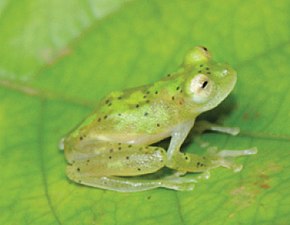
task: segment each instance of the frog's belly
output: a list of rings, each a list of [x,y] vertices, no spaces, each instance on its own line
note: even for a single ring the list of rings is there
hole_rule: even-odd
[[[155,143],[168,137],[171,136],[172,131],[171,129],[167,131],[157,134],[143,134],[129,133],[123,132],[125,133],[111,134],[113,133],[107,134],[96,134],[93,138],[92,136],[93,139],[108,142],[125,143],[130,144],[145,145],[149,145]]]

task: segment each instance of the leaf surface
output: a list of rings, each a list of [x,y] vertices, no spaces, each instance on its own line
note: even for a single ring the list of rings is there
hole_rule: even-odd
[[[289,2],[285,0],[277,1],[240,0],[226,1],[183,1],[171,0],[139,1],[97,0],[47,1],[35,0],[13,1],[5,0],[0,2],[0,159],[1,170],[0,179],[0,224],[149,224],[203,224],[288,224],[290,199],[289,178],[290,146],[290,87]],[[119,193],[90,188],[72,183],[65,176],[65,160],[62,152],[58,151],[58,143],[61,138],[91,112],[100,98],[112,91],[154,82],[170,72],[175,71],[187,49],[197,45],[204,45],[210,49],[216,61],[227,62],[238,71],[238,83],[230,98],[220,105],[221,121],[228,126],[239,126],[243,132],[236,137],[213,133],[204,134],[204,139],[223,149],[241,149],[257,146],[259,150],[257,155],[238,159],[245,167],[239,174],[220,168],[212,171],[210,179],[197,184],[196,189],[190,192],[179,192],[161,189],[137,193]],[[196,146],[192,143],[183,150],[193,151]],[[228,105],[232,110],[223,114]]]

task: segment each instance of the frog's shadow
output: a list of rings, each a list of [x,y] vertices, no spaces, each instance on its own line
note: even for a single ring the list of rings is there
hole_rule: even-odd
[[[211,110],[201,114],[202,115],[198,116],[197,121],[202,120],[206,120],[210,122],[215,123],[222,124],[222,123],[226,117],[230,115],[237,107],[237,102],[235,96],[231,95],[229,97],[225,99],[222,103],[215,108]]]

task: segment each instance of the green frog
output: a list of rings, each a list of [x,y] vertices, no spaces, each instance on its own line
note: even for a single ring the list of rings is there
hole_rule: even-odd
[[[69,134],[63,141],[64,152],[68,162],[67,173],[69,179],[81,184],[99,188],[123,192],[132,192],[148,190],[160,187],[178,190],[192,190],[197,180],[184,175],[190,172],[207,172],[213,168],[220,167],[226,167],[238,171],[242,168],[239,164],[234,163],[232,159],[238,156],[256,154],[257,148],[236,151],[232,150],[227,150],[211,152],[201,156],[194,154],[181,152],[180,148],[191,129],[212,130],[228,133],[234,135],[238,134],[238,128],[223,127],[203,121],[199,123],[195,123],[197,116],[216,107],[230,94],[234,87],[237,79],[236,71],[227,64],[214,62],[208,49],[204,47],[198,46],[189,51],[185,56],[182,66],[175,72],[154,83],[122,91],[113,92],[104,98],[97,107],[96,111],[89,116],[80,126]],[[143,175],[152,174],[159,172],[163,167],[169,168],[175,172],[167,176],[146,179]],[[153,144],[171,136],[169,146],[167,150]]]

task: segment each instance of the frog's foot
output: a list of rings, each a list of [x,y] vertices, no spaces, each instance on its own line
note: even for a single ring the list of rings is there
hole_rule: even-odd
[[[191,177],[183,177],[182,175],[186,174],[182,172],[176,172],[175,174],[168,176],[161,180],[161,187],[181,191],[189,191],[194,189],[195,185],[196,182],[197,184],[197,180]]]
[[[193,138],[195,143],[198,144],[199,147],[204,148],[208,148],[210,145],[210,143],[203,140],[201,136],[202,133],[207,130],[215,131],[228,134],[235,136],[236,135],[240,132],[240,129],[237,127],[226,127],[222,126],[203,120],[196,122],[194,128],[193,128],[195,132]]]
[[[166,166],[172,169],[183,172],[205,172],[209,171],[214,168],[220,167],[224,167],[229,168],[237,172],[242,169],[242,165],[235,163],[233,159],[240,156],[252,155],[257,153],[257,149],[253,148],[244,150],[225,150],[218,152],[216,147],[212,147],[208,149],[208,153],[203,156],[201,156],[189,153],[179,153],[174,155],[166,164]],[[206,173],[204,178],[210,175]]]
[[[146,179],[142,177],[128,177],[106,176],[100,176],[88,175],[79,173],[75,173],[75,169],[69,165],[67,168],[67,174],[70,179],[77,183],[89,186],[94,187],[110,190],[121,192],[137,192],[142,191],[149,190],[161,187],[175,190],[186,191],[193,190],[196,180],[192,178],[182,177],[178,175],[171,175],[163,178],[157,179]]]
[[[252,155],[257,153],[257,148],[253,148],[242,150],[223,150],[218,152],[216,147],[211,147],[208,151],[208,155],[207,157],[209,162],[210,162],[208,166],[210,168],[223,167],[231,169],[235,172],[238,172],[242,170],[243,166],[240,164],[234,162],[233,159],[237,157],[243,156]]]
[[[203,120],[196,122],[194,128],[195,131],[200,134],[207,130],[215,131],[228,134],[235,136],[235,135],[239,134],[240,130],[238,127],[226,127]]]

